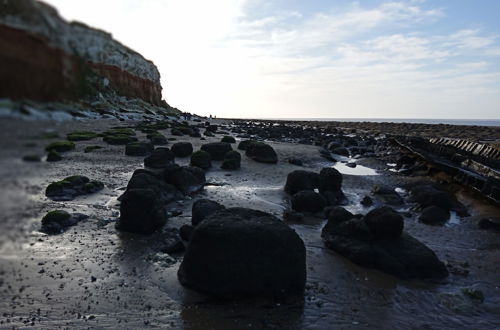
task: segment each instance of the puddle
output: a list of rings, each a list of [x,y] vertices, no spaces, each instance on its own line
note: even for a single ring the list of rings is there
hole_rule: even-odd
[[[461,219],[460,218],[455,211],[450,211],[450,217],[448,221],[446,222],[445,226],[449,227],[450,226],[458,225],[461,223]]]
[[[333,168],[337,169],[340,173],[350,175],[370,176],[375,175],[379,175],[376,170],[360,165],[355,166],[357,167],[352,168],[346,165],[345,163],[337,162],[336,164],[332,166]]]

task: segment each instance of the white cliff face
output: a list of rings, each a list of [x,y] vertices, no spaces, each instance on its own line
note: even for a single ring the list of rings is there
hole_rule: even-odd
[[[112,38],[111,34],[103,31],[91,28],[83,24],[74,22],[69,23],[62,19],[55,9],[45,4],[32,0],[0,0],[0,24],[27,31],[45,37],[51,46],[62,49],[68,54],[76,55],[92,63],[115,66],[135,76],[152,81],[153,83],[160,84],[160,75],[155,65],[136,52],[128,48]]]

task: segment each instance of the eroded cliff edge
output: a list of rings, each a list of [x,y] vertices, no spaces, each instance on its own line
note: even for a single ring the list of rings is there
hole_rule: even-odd
[[[21,99],[29,99],[39,101],[73,101],[111,95],[125,96],[131,98],[138,98],[152,105],[169,107],[161,98],[160,75],[156,66],[141,55],[118,42],[109,33],[89,27],[81,23],[66,21],[58,14],[57,10],[42,2],[31,0],[2,0],[0,4],[0,64],[0,98]]]

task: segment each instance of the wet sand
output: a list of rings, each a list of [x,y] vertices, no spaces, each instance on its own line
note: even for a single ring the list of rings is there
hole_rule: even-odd
[[[465,188],[449,186],[469,209],[470,217],[459,218],[443,227],[427,226],[416,221],[415,214],[405,219],[405,230],[433,249],[441,260],[457,270],[442,282],[403,281],[377,271],[361,268],[324,247],[319,233],[326,219],[310,218],[303,223],[290,224],[306,243],[308,277],[304,296],[284,302],[256,299],[233,302],[215,301],[182,287],[177,280],[176,273],[183,255],[169,255],[160,252],[182,224],[189,223],[192,202],[198,198],[209,198],[228,206],[251,207],[280,216],[289,203],[283,189],[288,172],[302,167],[289,164],[286,159],[294,155],[306,159],[306,169],[316,171],[334,164],[320,157],[318,147],[281,142],[270,142],[280,158],[277,165],[257,163],[243,156],[240,171],[220,170],[220,162],[212,161],[212,169],[205,173],[210,184],[199,194],[172,205],[184,212],[170,219],[164,229],[150,236],[118,233],[113,226],[120,212],[116,198],[122,193],[134,169],[142,167],[143,158],[124,156],[124,146],[109,146],[99,139],[77,142],[77,150],[63,154],[64,161],[32,163],[20,160],[26,154],[44,154],[43,148],[53,140],[33,138],[48,129],[54,129],[62,135],[75,130],[103,131],[109,127],[128,123],[112,120],[54,123],[3,119],[0,123],[0,183],[2,187],[0,202],[0,328],[95,328],[252,329],[495,329],[500,327],[500,248],[499,233],[477,229],[477,222],[482,216],[499,216],[499,209],[486,203]],[[395,161],[390,157],[358,159],[359,166],[353,169],[337,164],[339,171],[345,170],[343,189],[349,201],[346,207],[352,212],[365,213],[372,208],[362,208],[358,203],[377,182],[402,187],[406,184],[428,178],[402,177],[390,171],[386,164]],[[44,190],[49,183],[73,174],[81,174],[104,182],[106,188],[99,193],[80,197],[68,202],[54,202],[45,197]],[[62,234],[50,236],[40,233],[40,218],[53,208],[84,213],[91,217]],[[466,287],[482,290],[486,300],[480,305],[460,293]],[[196,151],[203,143],[219,141],[221,135],[202,141],[198,138],[177,137],[178,141],[192,142]],[[105,149],[83,154],[84,146],[101,144]],[[189,163],[188,157],[175,160],[182,165]],[[401,210],[408,210],[412,205],[406,204]],[[145,141],[145,134],[137,133]]]

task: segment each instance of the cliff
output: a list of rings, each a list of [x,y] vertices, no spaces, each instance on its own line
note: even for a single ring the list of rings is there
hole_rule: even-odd
[[[60,17],[56,10],[43,2],[31,0],[1,0],[0,8],[0,98],[27,99],[46,101],[77,100],[95,95],[115,94],[140,99],[154,105],[166,105],[162,101],[161,92],[160,75],[155,65],[136,52],[128,48],[112,38],[112,34],[74,22],[69,23]]]

